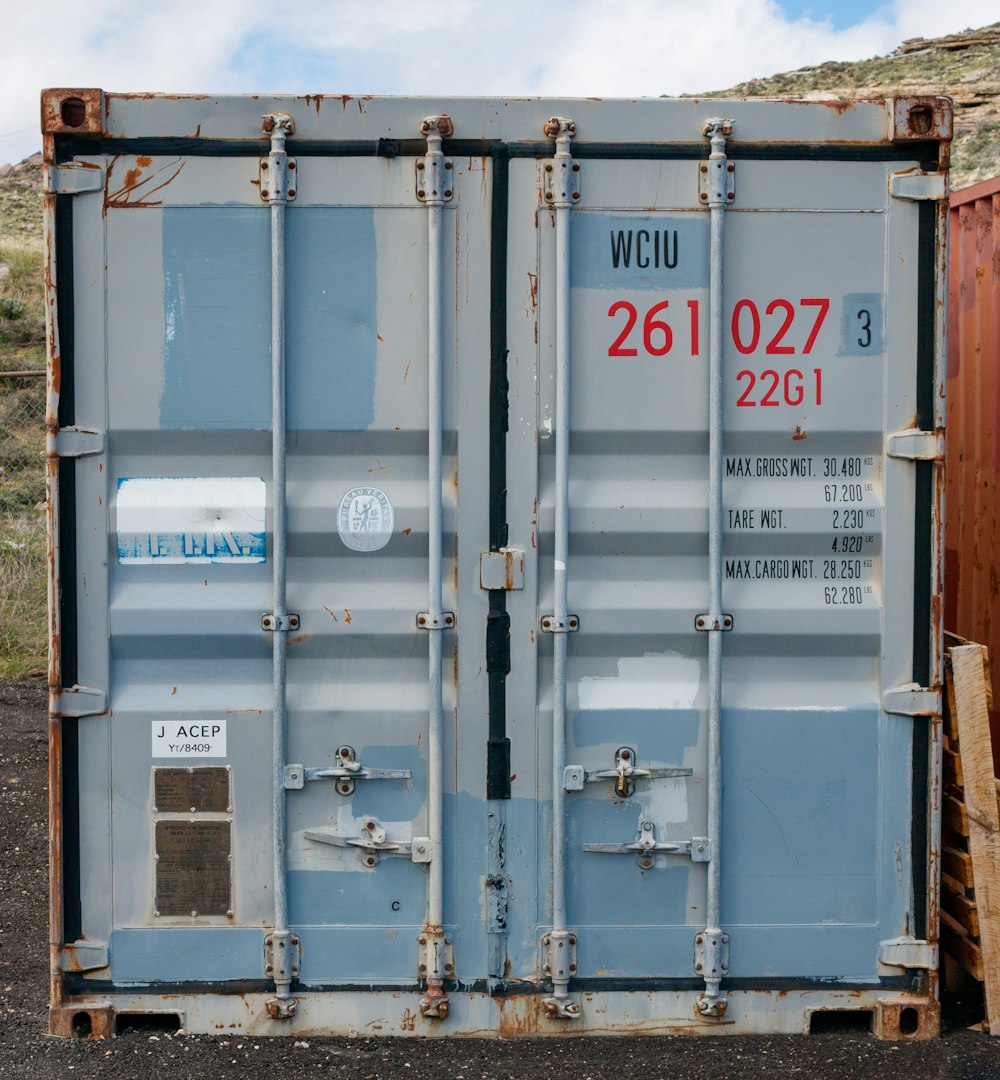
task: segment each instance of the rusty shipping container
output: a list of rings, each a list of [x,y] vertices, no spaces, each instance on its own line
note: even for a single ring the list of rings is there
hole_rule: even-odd
[[[1000,243],[1000,181],[1000,176],[951,193],[948,274],[948,436],[946,463],[946,559],[945,628],[967,639],[988,645],[993,657],[1000,657],[1000,556],[997,551],[997,538],[1000,533]],[[990,717],[995,760],[1000,774],[1000,713],[993,709]],[[995,659],[992,665],[993,700],[1000,702],[1000,670]]]
[[[751,101],[170,97],[69,89],[44,93],[50,359],[47,461],[51,531],[51,1031],[110,1033],[122,1015],[151,1014],[195,1032],[457,1035],[804,1032],[825,1011],[863,1011],[886,1037],[936,1033],[938,782],[940,755],[944,249],[950,102],[929,97],[834,105]]]

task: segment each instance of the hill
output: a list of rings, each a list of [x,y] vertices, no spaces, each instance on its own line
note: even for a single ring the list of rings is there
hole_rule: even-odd
[[[1000,22],[986,27],[935,39],[907,39],[890,55],[854,62],[829,62],[738,84],[730,88],[692,96],[717,98],[735,97],[792,98],[804,100],[831,100],[857,98],[879,98],[899,94],[943,94],[953,98],[955,105],[955,136],[952,152],[952,188],[957,188],[1000,174]]]

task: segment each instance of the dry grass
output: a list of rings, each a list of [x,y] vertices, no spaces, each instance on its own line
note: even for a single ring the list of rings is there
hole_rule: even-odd
[[[0,373],[0,679],[26,679],[46,673],[46,544],[45,540],[44,429],[45,387],[43,378],[5,378]],[[36,240],[22,239],[0,242],[0,264],[7,268],[0,280],[0,372],[44,369],[44,297],[42,277],[42,247]]]

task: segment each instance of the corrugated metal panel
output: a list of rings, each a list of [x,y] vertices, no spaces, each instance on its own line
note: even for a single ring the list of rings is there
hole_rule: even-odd
[[[425,1034],[802,1030],[814,1009],[867,1008],[887,1017],[912,1007],[921,1036],[934,1030],[941,535],[943,173],[932,166],[950,132],[947,103],[922,99],[843,105],[726,102],[732,129],[697,102],[164,98],[59,90],[46,96],[51,309],[50,462],[53,553],[53,1030],[83,1011],[99,1030],[111,1011],[181,1010],[188,1030]]]
[[[996,542],[1000,531],[1000,181],[999,177],[953,192],[950,200],[948,358],[948,437],[947,441],[945,627],[967,639],[985,644],[991,649],[994,701],[1000,701],[1000,560]],[[991,711],[995,762],[1000,773],[1000,711]]]

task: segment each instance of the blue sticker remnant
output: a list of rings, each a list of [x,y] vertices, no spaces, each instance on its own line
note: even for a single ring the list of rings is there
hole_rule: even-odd
[[[163,478],[120,478],[118,485],[116,507],[118,557],[121,564],[262,563],[266,558],[266,485],[262,479],[253,477]]]
[[[708,221],[704,214],[615,214],[575,211],[571,219],[571,286],[598,289],[662,290],[678,288],[707,288],[709,283],[709,242]]]
[[[841,315],[840,342],[837,356],[881,356],[884,352],[884,321],[883,317],[884,299],[880,293],[856,293],[845,295]]]
[[[209,430],[268,429],[271,415],[271,303],[269,210],[265,207],[214,206],[169,208],[163,211],[164,326],[164,383],[159,417],[163,428]],[[286,333],[287,419],[290,430],[365,430],[373,421],[377,340],[376,321],[376,245],[372,208],[290,207],[286,219]]]

